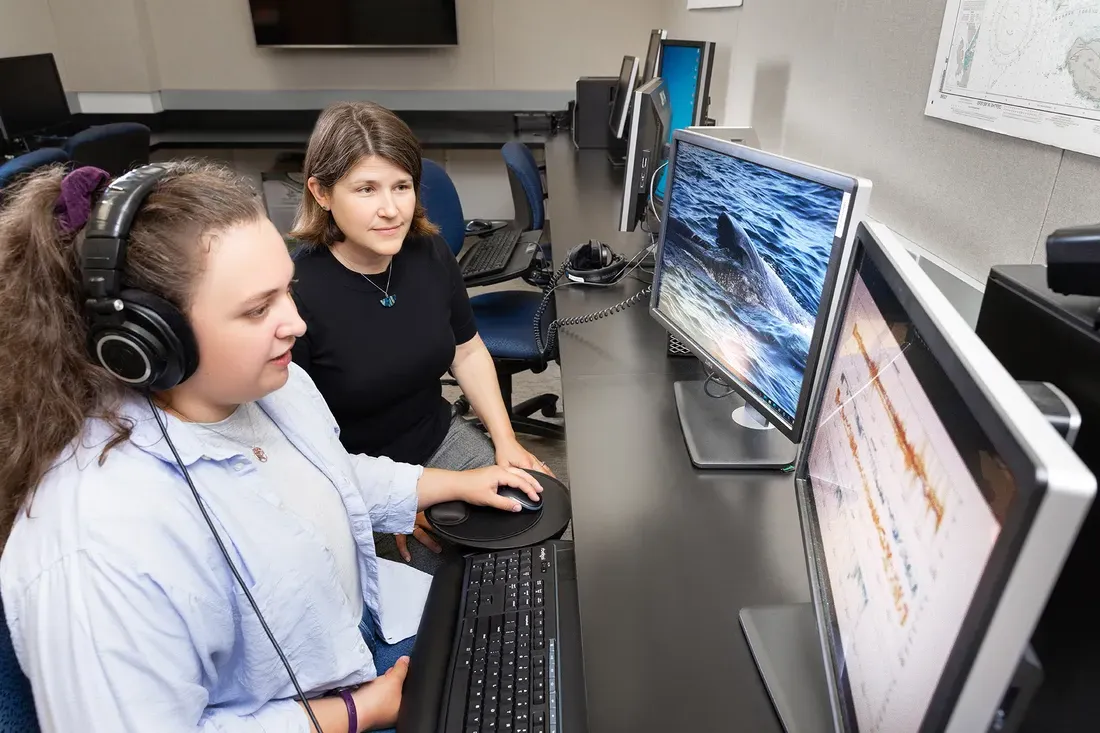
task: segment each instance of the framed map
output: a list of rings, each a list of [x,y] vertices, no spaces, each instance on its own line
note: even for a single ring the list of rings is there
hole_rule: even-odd
[[[925,112],[930,116],[1091,155],[1100,155],[1100,0],[947,0]]]

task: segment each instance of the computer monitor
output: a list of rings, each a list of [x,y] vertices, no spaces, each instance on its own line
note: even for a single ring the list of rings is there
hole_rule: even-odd
[[[631,108],[631,100],[638,81],[639,59],[633,56],[624,56],[622,62],[614,97],[612,109],[609,118],[609,127],[614,138],[620,139],[624,137]]]
[[[656,77],[658,68],[662,43],[667,37],[667,30],[663,29],[654,29],[651,33],[646,57],[640,82],[644,83]]]
[[[672,110],[672,123],[667,134],[670,143],[673,131],[705,124],[709,110],[711,78],[715,48],[715,42],[667,39],[662,41],[657,72],[668,84]],[[655,194],[658,200],[663,200],[667,175],[663,173],[656,183]]]
[[[748,643],[787,731],[804,730],[802,719],[848,733],[940,731],[970,733],[998,730],[994,719],[1015,714],[1009,687],[1033,627],[1095,493],[1096,480],[887,228],[861,224],[845,278],[834,330],[795,478],[813,604],[742,609],[740,618]]]
[[[69,107],[53,55],[48,53],[34,55],[0,58],[0,131],[6,139],[20,138],[64,123],[70,119]]]
[[[642,85],[635,91],[631,118],[619,227],[622,232],[633,232],[638,223],[645,220],[654,172],[663,158],[667,128],[670,123],[670,111],[667,87],[662,79],[656,78]]]
[[[749,126],[689,126],[686,130],[708,136],[756,148],[761,148],[759,140],[753,127]]]
[[[669,165],[671,184],[662,219],[651,298],[651,314],[740,397],[711,398],[722,388],[699,381],[677,382],[675,388],[682,429],[694,465],[704,468],[790,468],[802,433],[843,256],[851,242],[855,225],[865,212],[872,184],[865,180],[682,129],[674,133]]]

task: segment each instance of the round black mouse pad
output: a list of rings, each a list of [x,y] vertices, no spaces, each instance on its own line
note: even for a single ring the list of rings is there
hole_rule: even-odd
[[[426,513],[435,533],[456,543],[470,547],[482,547],[488,543],[499,543],[519,536],[524,545],[543,541],[564,528],[571,515],[568,491],[560,481],[540,473],[530,472],[543,485],[542,508],[537,511],[508,512],[482,506],[467,506],[468,513],[466,519],[456,524],[440,524],[434,521],[432,509],[428,509]],[[532,531],[541,521],[547,527]],[[495,548],[499,549],[500,545],[492,544]]]

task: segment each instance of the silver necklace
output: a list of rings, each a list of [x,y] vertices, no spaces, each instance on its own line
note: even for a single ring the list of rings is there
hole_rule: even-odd
[[[364,273],[359,273],[366,281],[372,285],[385,296],[379,301],[383,307],[390,308],[396,303],[396,297],[388,292],[392,278],[394,266],[394,261],[391,259],[386,285],[384,289],[379,286]]]
[[[209,425],[202,423],[196,423],[197,425],[210,431],[229,441],[250,447],[251,451],[254,455],[262,464],[268,462],[268,457],[262,447],[258,445],[249,445],[245,442],[227,435]],[[242,404],[239,409],[245,409],[249,424],[249,431],[253,436],[257,436],[251,412],[246,405]]]
[[[396,296],[389,293],[389,289],[392,278],[393,271],[395,267],[394,260],[392,256],[389,265],[386,286],[384,289],[379,286],[364,273],[357,270],[348,263],[341,254],[337,253],[334,247],[331,251],[344,266],[360,275],[361,277],[382,293],[384,297],[379,301],[382,306],[388,308],[392,307],[396,302]]]

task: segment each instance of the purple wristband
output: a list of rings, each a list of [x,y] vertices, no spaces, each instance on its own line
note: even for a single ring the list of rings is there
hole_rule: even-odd
[[[345,703],[347,709],[349,722],[349,733],[358,733],[358,719],[356,706],[350,689],[340,689],[339,693]]]

